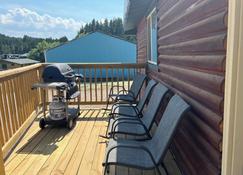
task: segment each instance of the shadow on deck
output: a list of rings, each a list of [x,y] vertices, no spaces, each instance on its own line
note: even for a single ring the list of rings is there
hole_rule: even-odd
[[[83,175],[103,175],[103,170],[102,163],[106,146],[105,139],[99,137],[99,135],[104,135],[106,130],[107,122],[106,114],[102,110],[96,109],[83,109],[80,116],[77,120],[76,126],[70,131],[67,129],[59,127],[48,127],[43,130],[40,130],[38,124],[39,118],[36,119],[32,125],[5,162],[6,174],[16,175],[20,175],[24,174],[29,175],[34,175],[38,174],[45,175],[53,174],[57,175],[61,174],[74,175],[78,174]],[[111,167],[110,175],[154,175],[156,174],[154,170],[148,171],[135,170],[135,169],[116,166],[118,167]],[[170,153],[168,153],[165,162],[171,174],[174,175],[180,174]]]

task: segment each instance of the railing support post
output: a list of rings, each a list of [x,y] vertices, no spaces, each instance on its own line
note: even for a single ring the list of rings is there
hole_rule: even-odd
[[[5,175],[5,170],[3,156],[2,148],[2,144],[0,141],[0,175]]]

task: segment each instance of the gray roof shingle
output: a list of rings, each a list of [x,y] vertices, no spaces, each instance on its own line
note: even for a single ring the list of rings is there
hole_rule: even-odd
[[[35,60],[29,59],[25,58],[27,59],[0,59],[3,61],[16,64],[22,65],[29,64],[33,64],[38,63],[40,62]]]

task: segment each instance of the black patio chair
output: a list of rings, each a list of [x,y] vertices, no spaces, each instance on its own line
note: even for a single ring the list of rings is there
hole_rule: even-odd
[[[135,117],[137,116],[142,117],[142,112],[146,103],[148,100],[153,89],[157,83],[155,80],[150,80],[148,83],[148,84],[145,89],[144,93],[140,100],[139,100],[137,104],[133,104],[129,103],[125,104],[124,103],[116,102],[116,103],[112,105],[111,112],[109,115],[112,119],[113,118],[116,116],[122,116]]]
[[[104,174],[109,173],[109,165],[118,165],[147,170],[156,168],[157,173],[161,175],[159,168],[161,164],[165,171],[168,175],[168,172],[163,162],[165,156],[169,146],[177,128],[185,113],[189,110],[190,106],[180,97],[178,95],[174,95],[169,102],[154,135],[151,140],[142,141],[126,140],[118,140],[110,139],[107,147],[105,156],[105,160],[103,164],[104,168]]]
[[[155,121],[156,116],[161,103],[164,98],[166,93],[168,92],[168,88],[163,85],[159,82],[154,88],[151,96],[145,111],[142,118],[138,117],[130,117],[122,116],[114,118],[110,118],[110,121],[108,126],[107,135],[108,138],[115,138],[116,135],[121,135],[121,134],[144,137],[144,136],[146,137],[141,139],[149,139],[151,138],[150,131]]]
[[[127,90],[122,86],[112,86],[109,93],[105,110],[109,110],[108,108],[110,103],[119,101],[125,103],[136,103],[136,101],[138,97],[142,87],[146,79],[146,75],[142,74],[137,74],[134,78],[130,89],[128,90]],[[121,88],[121,90],[117,92],[119,93],[114,93],[114,91],[115,87],[116,89]]]
[[[147,101],[148,100],[153,89],[157,83],[156,81],[152,80],[151,79],[146,87],[144,94],[142,97],[139,101],[137,105],[131,104],[120,104],[119,102],[115,104],[112,107],[112,111],[114,111],[110,113],[108,121],[108,125],[109,126],[111,119],[113,119],[117,117],[140,117],[140,119],[143,115],[143,112],[142,112]],[[109,138],[108,135],[109,127],[108,127],[107,128],[106,134],[105,136],[101,135],[100,136],[104,138]]]

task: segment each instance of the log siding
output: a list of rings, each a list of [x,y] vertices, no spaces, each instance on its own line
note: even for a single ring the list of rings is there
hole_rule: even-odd
[[[178,131],[171,147],[179,166],[184,174],[193,175],[211,175],[220,174],[221,168],[223,122],[225,69],[227,36],[227,20],[228,2],[224,0],[172,0],[168,1],[164,0],[158,0],[156,5],[158,17],[158,70],[147,70],[148,75],[152,78],[164,83],[176,93],[180,94],[184,99],[192,105],[192,110],[183,122]],[[142,63],[147,62],[147,29],[146,18],[145,16],[137,27],[137,62]]]

